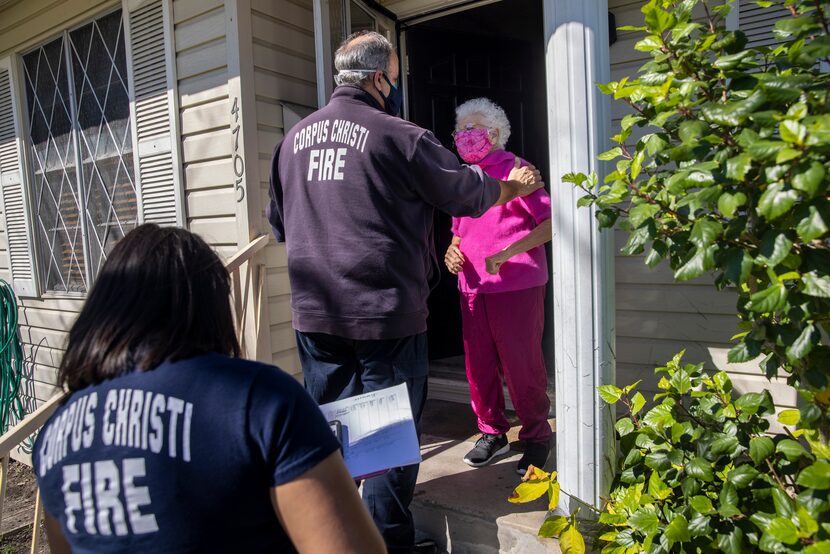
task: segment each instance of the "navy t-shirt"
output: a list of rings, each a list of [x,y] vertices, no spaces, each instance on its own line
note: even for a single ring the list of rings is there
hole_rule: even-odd
[[[46,511],[59,521],[73,552],[292,552],[296,551],[274,513],[268,490],[303,475],[340,447],[317,406],[294,378],[271,366],[210,353],[179,362],[165,363],[151,371],[131,373],[76,392],[53,415],[41,431],[34,445],[33,462]]]

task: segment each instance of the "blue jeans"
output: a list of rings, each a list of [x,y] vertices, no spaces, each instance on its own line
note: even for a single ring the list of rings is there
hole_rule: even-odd
[[[355,340],[319,333],[305,333],[297,331],[296,336],[306,389],[319,405],[348,397],[405,383],[407,383],[416,429],[420,436],[420,421],[427,394],[428,354],[426,333],[397,339],[379,340]],[[414,544],[414,523],[409,507],[412,500],[419,468],[417,464],[391,470],[383,475],[367,479],[363,485],[363,500],[382,535],[390,552],[409,552]]]

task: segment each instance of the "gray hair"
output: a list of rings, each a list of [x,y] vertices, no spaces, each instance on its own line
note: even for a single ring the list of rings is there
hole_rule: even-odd
[[[503,149],[507,143],[511,133],[511,126],[505,112],[501,107],[491,100],[487,98],[476,98],[467,101],[460,105],[456,109],[456,125],[462,119],[474,114],[480,115],[483,119],[485,125],[490,128],[499,130],[499,138],[497,147]]]
[[[334,66],[338,73],[335,77],[336,85],[361,84],[365,81],[371,79],[375,71],[388,71],[390,62],[394,49],[390,41],[380,34],[372,31],[360,31],[351,35],[345,39],[335,53]]]

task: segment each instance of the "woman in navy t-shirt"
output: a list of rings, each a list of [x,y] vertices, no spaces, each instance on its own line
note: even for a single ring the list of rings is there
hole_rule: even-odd
[[[53,553],[72,552],[385,552],[384,546],[343,463],[337,441],[317,407],[295,379],[274,367],[240,359],[229,301],[229,275],[219,259],[203,240],[184,230],[143,224],[118,243],[103,267],[71,332],[59,373],[59,383],[71,394],[38,434],[32,457],[46,512],[46,527]]]

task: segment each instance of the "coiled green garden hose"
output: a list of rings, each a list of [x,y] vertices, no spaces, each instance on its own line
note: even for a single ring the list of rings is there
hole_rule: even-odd
[[[26,414],[24,404],[21,398],[21,387],[23,375],[24,361],[23,351],[18,330],[18,305],[16,297],[10,284],[4,280],[0,279],[0,433],[6,433],[13,423],[21,420]],[[28,439],[24,445],[24,449],[31,445]]]

